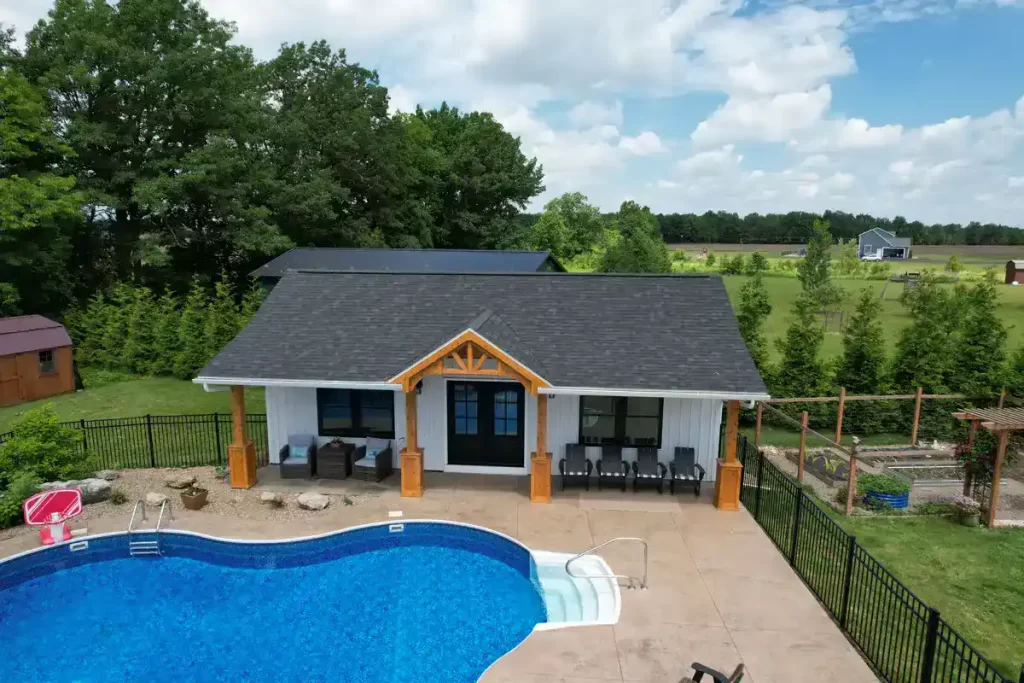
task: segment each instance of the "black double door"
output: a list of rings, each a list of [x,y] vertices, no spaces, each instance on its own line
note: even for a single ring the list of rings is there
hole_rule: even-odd
[[[524,392],[522,385],[516,383],[496,382],[469,382],[449,381],[447,390],[448,440],[448,465],[507,467],[524,467],[524,421],[525,417]]]

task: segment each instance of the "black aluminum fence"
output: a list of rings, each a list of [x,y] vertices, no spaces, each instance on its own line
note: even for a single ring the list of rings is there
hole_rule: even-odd
[[[941,617],[939,612],[922,601],[836,523],[797,482],[775,466],[742,435],[738,444],[738,456],[743,466],[741,501],[789,561],[791,565],[861,651],[883,680],[893,683],[1016,683],[1004,676]],[[1024,683],[1023,670],[1019,683]]]
[[[213,413],[189,415],[148,415],[136,417],[72,421],[61,424],[79,430],[82,436],[79,447],[86,453],[96,459],[98,469],[113,469],[175,467],[185,467],[226,464],[226,449],[232,438],[232,419],[230,414]],[[258,465],[269,463],[266,415],[249,413],[246,417],[246,434],[255,444]],[[0,444],[4,443],[13,433],[0,434]]]

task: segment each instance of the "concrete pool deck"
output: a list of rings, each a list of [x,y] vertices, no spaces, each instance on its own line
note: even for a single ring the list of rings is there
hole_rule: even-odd
[[[486,683],[584,683],[601,681],[675,683],[688,674],[693,660],[730,672],[741,660],[749,669],[745,682],[772,683],[814,681],[858,683],[878,680],[757,524],[746,512],[721,513],[711,505],[709,493],[698,498],[689,493],[659,496],[655,491],[555,491],[552,505],[530,504],[526,479],[426,473],[423,499],[400,498],[395,477],[380,485],[351,481],[321,483],[297,480],[275,481],[271,471],[261,471],[258,488],[244,492],[211,491],[211,495],[258,495],[263,489],[292,494],[312,490],[337,496],[326,510],[300,519],[259,520],[174,508],[175,519],[165,526],[227,537],[265,539],[312,535],[359,524],[388,521],[390,512],[401,511],[405,519],[430,518],[473,523],[512,536],[533,549],[577,553],[613,537],[643,537],[650,544],[649,591],[623,591],[619,624],[534,632],[524,643],[494,664],[481,680]],[[606,547],[599,552],[619,574],[640,574],[643,557],[637,545],[624,543]],[[38,535],[27,529],[0,541],[0,558],[38,546]],[[90,534],[125,530],[132,506],[124,505],[124,514],[101,516],[88,522]],[[345,494],[356,504],[344,504]]]

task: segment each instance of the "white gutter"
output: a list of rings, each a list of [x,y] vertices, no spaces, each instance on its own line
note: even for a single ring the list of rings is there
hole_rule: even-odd
[[[385,382],[335,381],[321,380],[302,380],[280,379],[205,377],[201,376],[192,380],[193,383],[202,384],[207,391],[218,391],[215,386],[253,386],[276,387],[357,389],[401,391],[402,386]]]
[[[754,401],[760,401],[772,398],[766,393],[754,393],[687,390],[628,389],[552,386],[539,388],[539,393],[554,395],[562,394],[592,396],[613,396],[662,398],[700,399]]]

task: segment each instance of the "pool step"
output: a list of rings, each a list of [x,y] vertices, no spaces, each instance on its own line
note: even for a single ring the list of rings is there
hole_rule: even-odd
[[[150,555],[159,555],[161,554],[158,540],[147,541],[141,540],[133,540],[129,542],[129,552],[130,556]]]
[[[536,626],[540,630],[572,626],[606,624],[617,623],[621,607],[619,587],[614,579],[603,578],[613,573],[603,559],[595,555],[580,558],[573,563],[574,577],[565,572],[565,562],[573,557],[569,554],[534,551],[533,555],[537,566],[537,575],[548,616],[547,622]]]

